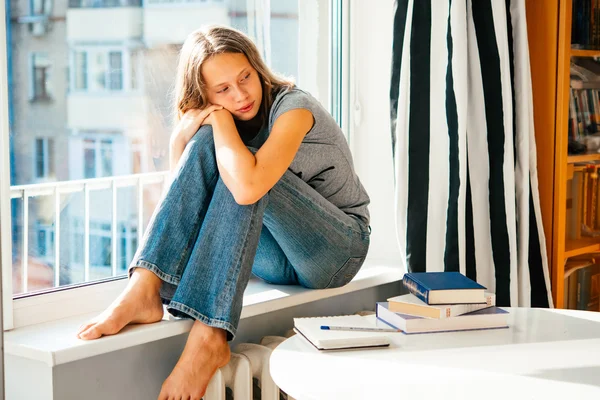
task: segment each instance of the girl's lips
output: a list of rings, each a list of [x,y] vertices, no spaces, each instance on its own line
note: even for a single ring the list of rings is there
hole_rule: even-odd
[[[249,112],[253,107],[254,103],[253,101],[252,103],[244,108],[239,109],[237,110],[243,113]]]

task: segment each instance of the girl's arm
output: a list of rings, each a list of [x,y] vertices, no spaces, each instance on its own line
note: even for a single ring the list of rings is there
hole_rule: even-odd
[[[296,154],[304,137],[312,127],[314,122],[312,113],[305,109],[294,109],[286,112],[277,118],[267,140],[255,155],[245,146],[238,133],[232,116],[229,111],[223,109],[211,113],[204,123],[209,123],[213,126],[213,130],[217,162],[220,174],[225,184],[230,190],[238,204],[246,205],[255,203],[271,189],[283,175],[290,165]]]
[[[189,110],[183,115],[175,128],[170,140],[169,151],[170,171],[173,172],[187,144],[197,131],[200,126],[203,125],[208,116],[210,116],[212,112],[222,109],[222,106],[215,105],[211,105],[204,109],[193,109]]]
[[[173,172],[185,148],[187,141],[185,141],[181,138],[176,136],[172,136],[169,147],[169,162],[171,174]]]

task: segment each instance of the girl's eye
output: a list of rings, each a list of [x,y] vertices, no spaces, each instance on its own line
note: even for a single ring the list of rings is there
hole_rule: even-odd
[[[242,79],[244,80],[248,79],[250,77],[250,73],[249,73]]]
[[[218,93],[223,93],[229,88],[227,87],[226,87],[222,89],[218,91],[216,92]]]

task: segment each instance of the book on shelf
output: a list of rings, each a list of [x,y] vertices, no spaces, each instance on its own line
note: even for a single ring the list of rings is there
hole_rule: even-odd
[[[576,49],[596,49],[600,44],[600,31],[599,27],[600,21],[600,2],[597,0],[572,0],[572,7],[571,46]]]
[[[598,256],[593,254],[583,255],[569,258],[565,266],[565,282],[564,289],[565,299],[564,304],[569,309],[573,309],[595,311],[600,311],[600,265]]]
[[[565,305],[566,304],[568,309],[577,309],[577,274],[572,274],[568,279],[568,294],[566,297]]]
[[[493,306],[495,306],[496,297],[494,293],[485,292],[485,303],[450,304],[444,305],[430,305],[424,302],[411,293],[390,298],[388,300],[390,310],[404,314],[429,318],[441,319],[454,317],[482,309]]]
[[[485,293],[484,292],[486,288],[462,274],[458,272],[424,272],[420,273],[405,273],[403,279],[403,283],[407,290],[427,304],[453,304],[476,303],[486,303]]]
[[[428,333],[473,330],[508,328],[508,317],[509,313],[501,308],[493,306],[451,318],[437,319],[427,318],[398,313],[390,310],[388,302],[378,302],[376,310],[377,318],[394,328],[399,329],[406,334]]]
[[[600,165],[593,162],[575,163],[573,167],[573,172],[570,185],[568,185],[566,212],[566,237],[570,240],[578,240],[582,237],[600,237],[600,185],[598,171]]]
[[[599,300],[600,294],[600,264],[594,264],[587,267],[579,269],[576,274],[570,275],[576,279],[576,294],[575,309],[593,311],[600,311],[600,304]]]
[[[371,347],[380,347],[389,346],[390,342],[389,333],[384,332],[329,330],[321,329],[321,326],[327,326],[331,325],[339,327],[363,328],[367,329],[388,328],[390,327],[380,322],[371,322],[365,317],[358,315],[344,315],[346,316],[314,317],[294,318],[294,331],[319,350],[330,350]]]

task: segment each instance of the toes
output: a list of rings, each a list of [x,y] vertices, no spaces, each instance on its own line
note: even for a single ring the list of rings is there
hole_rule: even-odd
[[[87,330],[87,329],[95,324],[94,322],[87,322],[89,323],[82,324],[78,329],[76,335],[78,336],[83,332]]]
[[[98,326],[95,325],[90,327],[86,330],[79,334],[79,338],[86,340],[91,340],[96,339],[102,336],[102,334]]]
[[[164,388],[161,388],[161,391],[158,397],[158,400],[171,400],[171,398],[168,393]]]

